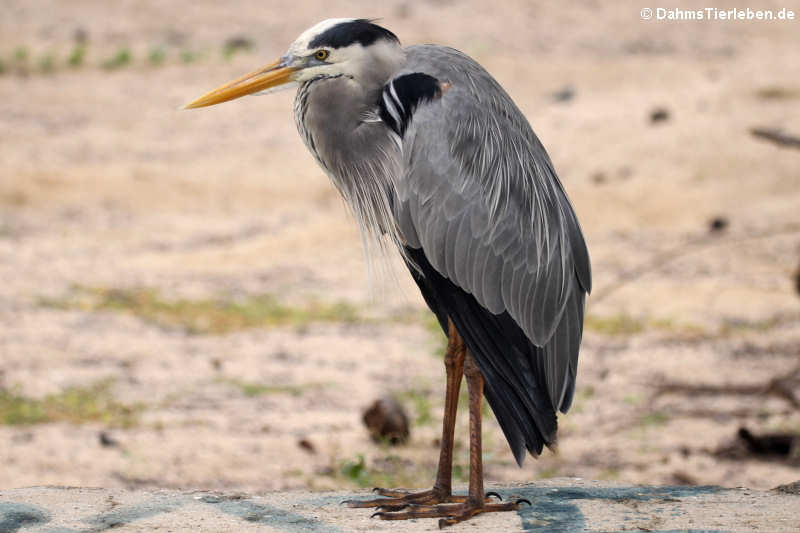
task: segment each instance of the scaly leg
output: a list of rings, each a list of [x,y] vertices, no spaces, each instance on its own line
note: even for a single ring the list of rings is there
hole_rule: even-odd
[[[437,505],[417,505],[417,502],[409,502],[406,509],[387,512],[380,512],[373,515],[385,520],[397,520],[417,518],[440,517],[439,526],[441,528],[461,522],[481,513],[518,510],[523,503],[531,503],[524,499],[500,503],[487,503],[483,485],[481,426],[481,411],[484,382],[483,377],[471,356],[467,355],[464,366],[464,371],[469,391],[470,433],[470,470],[468,496],[459,503],[445,503]]]
[[[454,432],[460,387],[463,374],[466,354],[466,347],[451,320],[448,324],[448,344],[445,355],[446,385],[445,404],[439,462],[435,482],[432,489],[420,492],[414,492],[407,490],[377,488],[373,490],[384,498],[361,501],[351,500],[344,502],[351,507],[377,507],[389,511],[402,509],[410,504],[434,504],[466,501],[466,496],[452,496],[452,471]]]

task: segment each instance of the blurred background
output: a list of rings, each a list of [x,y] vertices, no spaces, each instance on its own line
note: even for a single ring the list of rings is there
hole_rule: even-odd
[[[334,1],[296,1],[0,0],[0,53],[0,488],[50,484],[116,487],[180,487],[249,490],[349,488],[374,485],[430,486],[436,467],[444,390],[443,338],[399,261],[367,271],[356,230],[340,199],[301,142],[292,119],[293,92],[250,98],[203,110],[177,111],[181,105],[220,84],[279,57],[304,29],[327,17],[377,17],[405,43],[444,43],[470,54],[488,69],[515,99],[548,149],[582,223],[593,261],[595,293],[590,297],[575,404],[560,420],[560,449],[517,468],[498,427],[487,413],[484,448],[487,480],[505,482],[568,476],[657,484],[714,484],[768,488],[800,478],[800,27],[798,2],[721,3],[721,8],[794,9],[795,21],[672,21],[641,18],[647,0],[638,3],[450,0]],[[405,443],[373,442],[361,419],[364,410],[381,397],[392,397],[407,414],[411,434]],[[466,417],[462,410],[457,429],[456,483],[467,480]],[[703,4],[679,2],[682,9],[702,9]]]

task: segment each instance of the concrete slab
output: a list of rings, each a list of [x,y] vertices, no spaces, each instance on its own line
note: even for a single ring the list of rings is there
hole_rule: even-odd
[[[131,491],[112,489],[65,487],[31,487],[0,491],[0,533],[13,532],[50,533],[118,531],[219,532],[308,532],[335,533],[356,531],[399,532],[436,530],[439,522],[434,519],[387,522],[370,518],[371,510],[346,508],[340,504],[342,500],[369,496],[368,492],[276,492],[257,495],[200,491]],[[489,487],[507,498],[527,498],[534,504],[517,512],[486,514],[452,527],[452,531],[598,532],[643,531],[663,533],[680,531],[697,532],[752,532],[795,533],[800,531],[800,495],[787,491],[762,491],[743,488],[628,486],[609,483],[565,478],[511,487]]]

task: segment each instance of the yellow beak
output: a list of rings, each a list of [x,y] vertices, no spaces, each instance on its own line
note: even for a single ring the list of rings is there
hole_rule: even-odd
[[[274,87],[293,81],[292,74],[298,69],[281,65],[281,61],[277,61],[266,66],[227,83],[215,89],[186,105],[184,109],[196,108],[210,106]]]

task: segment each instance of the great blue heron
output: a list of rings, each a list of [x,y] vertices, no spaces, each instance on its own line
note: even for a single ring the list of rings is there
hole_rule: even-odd
[[[518,509],[522,500],[494,503],[484,494],[481,446],[481,404],[484,393],[519,465],[527,451],[536,456],[556,441],[557,411],[566,412],[572,403],[583,323],[585,294],[591,290],[590,261],[579,223],[545,149],[507,93],[480,64],[455,49],[430,45],[402,47],[394,33],[365,19],[328,19],[303,32],[280,60],[229,83],[188,104],[187,108],[204,107],[287,84],[299,84],[294,106],[296,124],[305,143],[349,205],[364,236],[387,240],[398,248],[413,277],[449,340],[445,356],[447,383],[439,465],[433,489],[422,492],[376,489],[381,498],[347,502],[354,507],[379,507],[382,520],[440,516],[440,528],[483,512]],[[468,496],[455,496],[451,491],[453,440],[458,394],[463,374],[469,390],[470,470]]]

